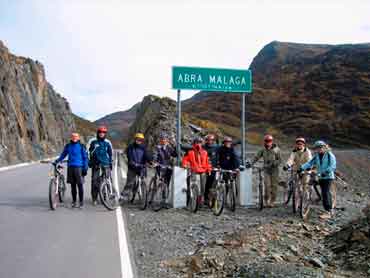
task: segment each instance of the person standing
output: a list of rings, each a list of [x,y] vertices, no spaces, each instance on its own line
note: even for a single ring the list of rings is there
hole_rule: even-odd
[[[89,166],[90,166],[92,170],[91,179],[91,190],[92,200],[94,207],[97,203],[97,199],[99,191],[100,183],[100,167],[104,167],[107,172],[107,177],[111,175],[113,151],[112,145],[110,141],[106,137],[108,129],[104,126],[100,126],[97,131],[96,139],[91,142],[89,148],[90,162]]]
[[[209,160],[213,168],[217,167],[218,165],[218,151],[220,147],[219,145],[215,143],[215,136],[212,134],[208,134],[205,138],[205,144],[203,145],[203,149],[207,152]],[[215,177],[216,173],[215,171],[211,171],[211,173],[207,176],[206,181],[205,188],[204,197],[206,204],[208,201],[208,197],[209,191],[215,181]]]
[[[319,216],[322,219],[327,219],[333,217],[333,207],[331,189],[331,185],[335,178],[336,162],[336,158],[328,146],[324,141],[320,140],[315,142],[314,147],[315,154],[311,160],[304,164],[299,168],[297,172],[299,174],[306,170],[316,167],[317,173],[319,180],[319,184],[321,188],[323,204],[323,206],[326,212]]]
[[[299,168],[305,163],[311,160],[312,158],[312,154],[310,150],[306,146],[306,142],[304,138],[302,137],[297,137],[295,141],[295,147],[291,153],[283,169],[285,171],[292,167],[293,172],[296,173]],[[303,190],[307,191],[310,178],[311,177],[307,174],[303,174],[301,178]]]
[[[275,205],[278,184],[279,182],[279,167],[281,163],[281,152],[279,147],[274,143],[274,139],[272,135],[268,134],[264,136],[264,148],[258,151],[251,164],[247,164],[247,168],[249,168],[255,164],[259,159],[263,158],[264,168],[264,175],[265,193],[264,200],[265,198],[266,207],[274,207]]]
[[[70,142],[65,145],[64,149],[59,158],[54,161],[54,165],[59,163],[68,156],[67,182],[71,184],[72,202],[72,207],[75,208],[76,206],[77,192],[78,187],[79,203],[79,208],[83,209],[84,203],[84,191],[83,186],[84,182],[84,178],[87,174],[88,168],[88,161],[87,152],[85,147],[80,141],[80,137],[78,133],[72,133]]]

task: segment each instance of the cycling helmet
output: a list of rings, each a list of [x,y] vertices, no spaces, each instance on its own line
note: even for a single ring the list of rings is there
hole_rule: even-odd
[[[106,126],[102,126],[98,127],[98,128],[97,132],[100,133],[107,133],[107,131],[108,131]]]
[[[168,139],[168,135],[166,134],[167,133],[161,132],[159,136],[160,141],[161,140],[165,140]]]
[[[268,134],[264,136],[264,141],[267,142],[272,142],[273,140],[273,136]]]
[[[203,139],[200,137],[196,137],[195,139],[194,137],[193,144],[203,143]]]
[[[136,133],[135,135],[135,139],[140,139],[144,140],[145,138],[143,133]]]
[[[326,145],[326,143],[324,141],[320,140],[316,141],[314,144],[314,148],[319,148],[327,146]]]
[[[230,142],[228,143],[232,143],[232,141],[233,141],[231,137],[226,136],[223,140],[223,143]]]
[[[304,144],[306,144],[306,142],[304,138],[302,137],[297,137],[295,142],[297,143],[300,142]]]

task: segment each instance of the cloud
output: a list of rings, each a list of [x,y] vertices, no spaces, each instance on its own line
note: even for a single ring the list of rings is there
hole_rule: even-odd
[[[171,65],[181,65],[238,68],[248,68],[253,58],[263,46],[273,40],[313,43],[354,43],[369,40],[368,32],[360,27],[368,24],[368,16],[369,4],[364,1],[307,1],[232,1],[211,0],[195,1],[171,1],[167,0],[149,1],[43,1],[24,1],[6,8],[8,12],[0,12],[7,15],[6,19],[0,19],[0,37],[4,36],[10,43],[9,47],[24,55],[39,59],[45,64],[48,79],[60,93],[67,97],[75,113],[94,119],[115,111],[127,109],[149,93],[176,98],[176,94],[171,88]],[[2,27],[12,19],[17,18],[12,30]],[[184,97],[191,97],[191,93],[184,93]]]

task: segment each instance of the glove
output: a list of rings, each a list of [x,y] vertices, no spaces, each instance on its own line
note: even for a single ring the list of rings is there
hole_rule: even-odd
[[[109,165],[111,171],[113,168],[112,164]]]
[[[55,166],[59,163],[56,162],[58,161],[56,160],[52,162],[52,165]]]
[[[245,169],[245,167],[244,166],[240,166],[238,170],[240,171],[244,171]]]
[[[328,175],[325,173],[321,173],[321,177],[324,178]]]
[[[248,161],[247,160],[245,167],[246,169],[250,169],[252,166],[250,162]]]
[[[301,169],[300,167],[297,171],[297,174],[301,174],[303,171],[302,167]]]
[[[288,165],[285,165],[283,168],[284,171],[287,171],[289,169]]]

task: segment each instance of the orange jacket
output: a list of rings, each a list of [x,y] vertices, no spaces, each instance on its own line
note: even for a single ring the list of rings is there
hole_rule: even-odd
[[[187,155],[183,157],[182,164],[183,168],[190,167],[193,172],[197,173],[201,173],[210,172],[212,169],[211,165],[209,162],[208,154],[207,153],[202,147],[194,146],[192,147],[194,148],[189,151],[188,151]]]

